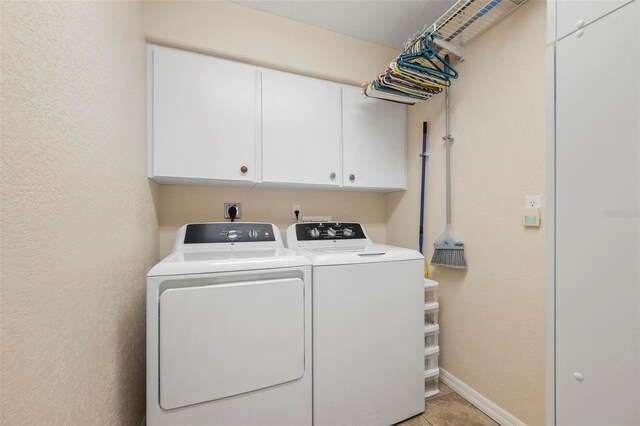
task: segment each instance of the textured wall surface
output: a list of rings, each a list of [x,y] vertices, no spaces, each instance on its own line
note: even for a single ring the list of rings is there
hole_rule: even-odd
[[[148,41],[175,47],[180,47],[259,65],[344,83],[358,85],[375,77],[399,52],[393,49],[347,36],[224,1],[144,1],[144,30]]]
[[[144,413],[145,273],[158,257],[157,221],[153,201],[153,190],[146,177],[145,52],[140,2],[2,2],[1,185],[1,400],[0,413],[2,425],[38,424],[43,425],[140,424]]]
[[[359,84],[372,78],[398,54],[395,50],[227,2],[189,2],[153,1],[144,3],[144,29],[147,40],[170,46],[179,47],[259,65],[350,84]],[[275,223],[283,231],[293,222],[290,218],[293,203],[300,204],[304,215],[329,215],[338,220],[353,220],[363,222],[371,235],[377,242],[385,242],[386,202],[385,194],[305,190],[278,190],[214,187],[161,186],[160,235],[161,255],[165,255],[171,250],[176,229],[187,222],[223,220],[223,202],[228,201],[242,202],[243,221],[265,221]]]
[[[464,272],[441,268],[431,268],[432,277],[440,282],[441,366],[491,400],[528,424],[539,425],[544,424],[544,355],[545,243],[544,216],[542,228],[525,228],[521,223],[525,195],[545,193],[545,1],[532,1],[465,47],[465,61],[457,65],[461,75],[451,89],[451,125],[456,141],[453,146],[453,231],[465,242],[465,254],[470,269]],[[417,248],[421,140],[423,120],[429,122],[431,158],[427,163],[426,232],[425,254],[430,260],[433,250],[433,242],[445,228],[445,151],[441,138],[444,134],[444,95],[440,95],[427,102],[409,109],[409,188],[407,192],[388,195],[387,243]]]
[[[292,204],[301,205],[303,215],[311,215],[332,216],[332,218],[347,221],[358,221],[364,223],[369,236],[376,242],[385,242],[385,194],[281,189],[244,189],[217,187],[162,186],[159,193],[160,247],[161,257],[170,253],[174,242],[176,230],[184,223],[202,221],[223,221],[223,202],[241,202],[242,221],[268,221],[277,225],[283,234],[292,223]]]

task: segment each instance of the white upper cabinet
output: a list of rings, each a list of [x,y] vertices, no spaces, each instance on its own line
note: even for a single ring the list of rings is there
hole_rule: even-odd
[[[359,88],[344,86],[342,94],[343,138],[343,178],[345,188],[371,189],[388,190],[406,188],[406,146],[407,142],[406,127],[406,106],[364,97]]]
[[[184,51],[149,45],[150,133],[151,140],[149,176],[162,183],[238,183],[253,186],[257,176],[255,156],[258,112],[256,98],[260,93],[256,90],[257,68],[248,65]]]
[[[406,106],[365,98],[359,88],[289,73],[281,72],[171,48],[148,45],[148,93],[149,177],[162,184],[194,184],[348,189],[368,191],[392,191],[406,188]]]
[[[342,182],[341,112],[341,86],[335,83],[272,70],[262,69],[262,179],[265,184],[288,185],[340,186]]]
[[[555,9],[556,17],[557,32],[556,37],[559,39],[575,31],[580,29],[598,19],[619,8],[633,0],[555,0],[556,10]]]

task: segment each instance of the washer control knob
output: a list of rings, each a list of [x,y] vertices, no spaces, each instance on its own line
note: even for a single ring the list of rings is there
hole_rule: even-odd
[[[343,235],[348,238],[353,236],[354,235],[354,231],[353,230],[349,228],[345,228],[343,231]]]
[[[327,231],[327,235],[332,238],[335,238],[337,233],[336,230],[330,227]]]
[[[250,239],[256,239],[258,236],[258,232],[255,228],[251,228],[248,232],[248,235]]]
[[[310,234],[312,238],[318,238],[320,236],[320,232],[317,228],[313,228],[310,230]]]
[[[231,241],[235,241],[238,237],[238,234],[236,230],[229,230],[227,234],[227,238]]]

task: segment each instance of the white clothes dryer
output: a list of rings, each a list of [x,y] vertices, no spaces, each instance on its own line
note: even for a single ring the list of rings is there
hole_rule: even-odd
[[[311,331],[311,265],[305,257],[284,248],[279,231],[272,223],[200,223],[184,225],[178,232],[173,252],[150,270],[147,276],[147,425],[312,425]]]
[[[424,258],[418,251],[373,243],[359,223],[296,223],[287,229],[287,246],[307,257],[313,263],[313,421],[315,426],[362,425],[392,425],[424,411]]]

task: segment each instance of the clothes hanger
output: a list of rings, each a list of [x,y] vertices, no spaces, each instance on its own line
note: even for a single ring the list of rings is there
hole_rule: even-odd
[[[407,49],[407,53],[400,55],[398,59],[398,65],[423,73],[433,76],[442,78],[447,80],[451,78],[456,79],[459,75],[457,71],[452,66],[433,49],[431,48],[430,41],[433,37],[431,33],[427,33]],[[441,67],[438,63],[443,65]]]

